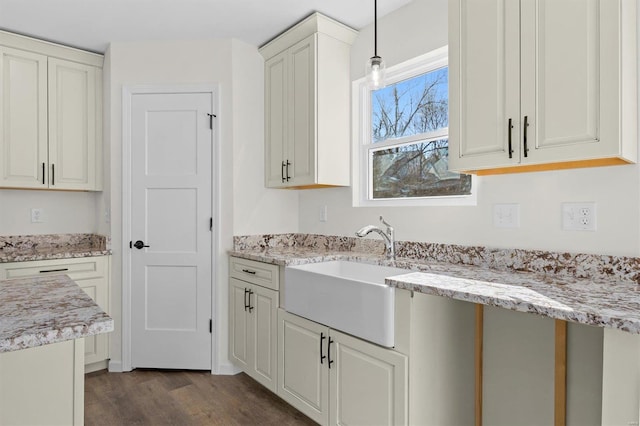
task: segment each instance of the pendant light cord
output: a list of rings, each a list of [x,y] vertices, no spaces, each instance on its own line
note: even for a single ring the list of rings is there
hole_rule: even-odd
[[[377,0],[374,0],[374,57],[377,57],[377,8]]]

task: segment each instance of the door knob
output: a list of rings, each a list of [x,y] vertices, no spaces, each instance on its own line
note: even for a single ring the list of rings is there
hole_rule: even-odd
[[[150,246],[146,245],[145,245],[143,241],[139,240],[137,240],[133,245],[135,248],[140,249],[145,248]]]

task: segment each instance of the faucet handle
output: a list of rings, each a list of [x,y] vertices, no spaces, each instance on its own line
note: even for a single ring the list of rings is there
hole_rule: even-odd
[[[382,215],[381,214],[380,219],[381,223],[385,225],[387,228],[387,234],[391,235],[394,231],[394,229],[390,224],[385,221]]]

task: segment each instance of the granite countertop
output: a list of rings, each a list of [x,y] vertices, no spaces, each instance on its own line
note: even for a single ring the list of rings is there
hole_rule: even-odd
[[[0,281],[0,353],[14,351],[114,331],[114,321],[73,281],[66,274],[42,277],[6,280]]]
[[[111,251],[108,247],[108,239],[104,236],[93,234],[47,234],[45,235],[5,236],[0,236],[0,263],[46,260],[89,257],[96,256],[110,255]]]
[[[407,274],[387,278],[386,283],[393,287],[480,304],[500,307],[516,311],[533,313],[548,317],[601,327],[613,328],[640,335],[640,285],[634,282],[621,280],[615,277],[585,279],[545,273],[522,272],[514,270],[496,270],[475,266],[406,258],[388,260],[384,256],[350,251],[333,251],[318,247],[277,247],[271,248],[236,250],[230,252],[231,256],[285,266],[312,263],[333,260],[347,260],[408,269]]]

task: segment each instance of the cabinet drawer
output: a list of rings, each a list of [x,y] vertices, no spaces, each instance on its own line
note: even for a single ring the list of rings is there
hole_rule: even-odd
[[[240,258],[232,257],[230,259],[230,276],[244,281],[275,290],[279,290],[279,266]]]
[[[73,279],[105,276],[106,272],[106,263],[102,257],[88,257],[86,258],[35,261],[8,263],[4,265],[0,265],[0,279],[26,278],[29,277],[59,274],[67,274]]]

